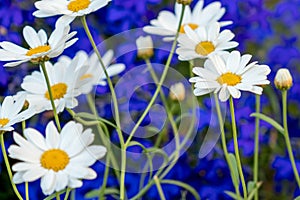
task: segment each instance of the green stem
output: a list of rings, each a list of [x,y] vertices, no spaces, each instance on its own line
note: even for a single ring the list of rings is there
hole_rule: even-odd
[[[104,199],[104,196],[107,183],[109,172],[109,168],[110,170],[109,165],[109,157],[106,157],[106,161],[105,170],[104,174],[103,181],[100,191],[98,199],[100,200]]]
[[[60,195],[57,191],[56,194],[56,200],[60,200]]]
[[[156,185],[159,195],[161,200],[166,200],[165,196],[164,195],[163,191],[158,178],[157,176],[154,176],[154,181]]]
[[[68,200],[68,199],[71,189],[68,187],[65,194],[64,200]]]
[[[166,63],[165,68],[162,75],[155,92],[147,107],[138,121],[130,133],[128,138],[126,142],[126,146],[129,143],[135,132],[141,123],[142,122],[152,106],[160,91],[162,85],[167,75],[168,70],[170,66],[171,61],[175,51],[177,40],[179,35],[179,31],[181,26],[184,14],[185,9],[185,5],[182,5],[182,10],[178,27],[176,35],[172,45],[171,51],[169,55]]]
[[[229,154],[228,152],[226,138],[224,128],[224,123],[221,112],[219,101],[217,95],[218,94],[214,94],[214,96],[216,107],[218,118],[220,131],[221,133],[221,137],[222,145],[225,157],[226,160],[229,167],[230,172],[233,184],[235,188],[236,193],[239,199],[241,198],[239,189],[239,185],[235,184],[235,182],[236,181],[233,181],[238,179],[238,177],[235,177],[235,173],[233,172],[234,170],[231,162],[229,158]]]
[[[246,200],[248,195],[247,193],[247,189],[246,185],[245,180],[242,169],[242,166],[239,154],[239,150],[237,136],[237,130],[236,125],[235,114],[233,100],[232,95],[230,98],[230,110],[231,116],[232,128],[234,144],[235,155],[237,163],[237,165],[241,181],[243,190],[244,198]]]
[[[254,154],[254,158],[253,175],[253,179],[255,184],[257,185],[258,181],[258,163],[259,145],[259,134],[260,120],[261,119],[257,118],[255,120],[255,141]],[[256,95],[256,113],[260,113],[260,95]],[[254,200],[258,200],[259,194],[257,189],[255,193]]]
[[[298,184],[298,188],[300,188],[300,181],[298,171],[296,166],[294,157],[291,144],[290,141],[288,129],[287,118],[287,92],[286,90],[282,90],[282,101],[283,113],[283,117],[284,135],[286,144],[287,148],[287,149],[291,163],[293,170],[294,175],[297,183]]]
[[[121,170],[120,187],[120,200],[125,200],[125,181],[126,165],[126,149],[127,147],[126,144],[124,150],[122,147],[121,152]]]
[[[89,29],[88,24],[87,24],[85,15],[81,17],[81,21],[83,25],[84,29],[93,48],[93,49],[95,52],[101,65],[102,69],[105,74],[112,97],[115,114],[115,118],[117,127],[119,128],[117,130],[118,136],[122,147],[124,144],[124,140],[121,129],[120,117],[119,112],[118,103],[115,91],[111,80],[106,70],[106,67],[103,62],[100,52],[99,52],[94,40]]]
[[[41,62],[41,67],[45,78],[48,91],[50,99],[50,100],[52,107],[55,121],[59,132],[61,131],[61,127],[58,115],[56,109],[56,107],[54,101],[52,92],[51,87],[50,81],[48,75],[45,65],[45,63],[43,62]]]
[[[11,184],[15,193],[19,200],[23,200],[23,199],[18,190],[15,184],[12,179],[13,177],[9,161],[8,159],[6,150],[4,140],[4,132],[2,132],[0,133],[1,147],[3,156],[7,170]]]
[[[28,182],[25,182],[25,199],[28,200],[29,200],[29,189]],[[26,128],[26,121],[25,120],[21,122],[23,135],[24,135],[24,131]]]

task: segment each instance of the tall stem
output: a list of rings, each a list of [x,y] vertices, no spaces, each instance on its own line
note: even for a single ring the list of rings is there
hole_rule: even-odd
[[[28,182],[25,182],[25,199],[28,200],[29,200],[29,187]],[[25,120],[21,122],[22,130],[24,136],[24,131],[26,128],[26,121]]]
[[[291,144],[290,141],[288,129],[287,120],[287,90],[282,90],[282,97],[283,117],[284,135],[287,148],[287,149],[291,163],[293,171],[296,181],[298,185],[298,188],[300,188],[300,181],[298,171],[296,166],[294,157]]]
[[[154,180],[159,194],[161,200],[166,200],[166,199],[163,192],[160,182],[157,176],[154,176]]]
[[[235,184],[235,182],[236,181],[233,181],[238,179],[238,177],[235,177],[235,173],[233,172],[234,170],[231,162],[229,158],[229,154],[228,152],[226,138],[224,128],[224,123],[221,112],[219,101],[217,95],[218,94],[214,94],[214,96],[216,107],[219,124],[220,131],[221,133],[221,137],[222,145],[225,157],[226,160],[229,167],[230,172],[233,184],[235,188],[236,193],[239,199],[241,198],[239,189],[239,185]]]
[[[243,173],[242,166],[239,154],[239,150],[237,136],[237,130],[236,125],[235,114],[233,100],[232,95],[230,98],[230,110],[231,116],[232,128],[234,144],[235,155],[237,163],[237,165],[241,181],[243,190],[244,198],[246,200],[247,198],[247,189],[244,176]]]
[[[9,161],[8,159],[6,150],[4,140],[4,132],[0,132],[0,140],[2,152],[5,163],[7,170],[10,181],[14,191],[19,200],[23,200],[23,199],[18,190],[14,182],[13,181],[13,177]]]
[[[255,184],[257,185],[258,181],[258,162],[259,144],[259,132],[260,122],[259,118],[256,118],[255,121],[255,141],[254,154],[254,158],[253,175],[253,179]],[[256,113],[260,113],[260,95],[256,95]],[[258,188],[255,193],[254,199],[257,200],[258,200],[259,195],[258,190]]]
[[[45,65],[45,63],[43,62],[41,62],[41,67],[45,78],[48,91],[50,100],[52,107],[55,120],[59,133],[61,131],[61,127],[58,115],[56,109],[55,102],[54,104],[53,94],[51,88],[51,86],[47,71]]]

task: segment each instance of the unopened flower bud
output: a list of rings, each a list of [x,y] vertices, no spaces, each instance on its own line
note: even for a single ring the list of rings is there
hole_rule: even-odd
[[[170,91],[169,95],[172,100],[174,100],[183,101],[185,98],[185,89],[184,85],[180,82],[175,84],[174,84],[170,87]]]
[[[189,5],[191,4],[193,0],[176,0],[178,4]]]
[[[282,68],[278,70],[275,77],[274,83],[276,87],[277,88],[281,90],[286,90],[290,89],[290,88],[293,84],[292,82],[293,80],[291,75],[288,69],[284,68]]]
[[[136,41],[136,43],[138,51],[138,57],[144,59],[148,59],[152,57],[154,53],[153,50],[153,42],[151,36],[145,36],[147,37],[140,36]]]

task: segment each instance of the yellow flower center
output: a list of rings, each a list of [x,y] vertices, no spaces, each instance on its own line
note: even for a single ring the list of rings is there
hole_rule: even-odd
[[[53,100],[59,99],[63,97],[64,97],[64,96],[67,92],[67,85],[64,83],[58,83],[56,84],[52,86],[51,85],[51,90],[53,98]],[[49,101],[50,100],[50,96],[48,90],[45,94],[45,99],[46,97]]]
[[[44,46],[39,46],[31,49],[27,51],[26,56],[31,56],[35,54],[46,52],[50,50],[52,48],[48,45],[42,45]]]
[[[70,2],[67,7],[68,9],[69,10],[74,12],[78,12],[78,11],[86,9],[90,4],[90,0],[74,0],[70,1]]]
[[[241,82],[242,79],[241,76],[234,74],[230,72],[228,72],[226,73],[221,75],[217,80],[217,82],[221,84],[221,85],[226,84],[230,86],[234,86]]]
[[[81,79],[79,80],[83,80],[88,78],[92,78],[94,76],[91,74],[85,74],[79,78]]]
[[[46,169],[51,169],[56,172],[57,172],[64,169],[68,164],[70,159],[67,153],[66,152],[59,149],[51,149],[49,150],[44,152],[41,157],[40,160],[41,165]]]
[[[8,118],[1,118],[0,121],[0,126],[3,127],[10,121]]]
[[[196,53],[197,53],[203,56],[206,56],[215,50],[215,46],[211,43],[213,42],[208,41],[204,41],[202,42],[201,42],[197,45],[195,49]]]
[[[183,34],[185,34],[184,26],[188,25],[192,30],[194,30],[198,28],[198,25],[193,23],[187,23],[189,24],[184,24],[180,27],[180,31],[179,32]]]

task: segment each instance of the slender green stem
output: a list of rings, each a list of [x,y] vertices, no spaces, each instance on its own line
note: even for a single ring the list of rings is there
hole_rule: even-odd
[[[124,149],[121,149],[121,169],[120,186],[120,200],[125,200],[125,182],[126,166],[126,147],[127,149],[126,144]]]
[[[57,191],[56,194],[56,200],[60,200],[60,195]]]
[[[106,157],[106,161],[105,170],[104,174],[103,181],[100,191],[98,199],[100,200],[104,199],[105,189],[106,191],[107,182],[109,174],[109,168],[110,170],[109,165],[109,157]]]
[[[25,182],[25,199],[28,200],[29,200],[29,189],[28,182]],[[26,127],[26,121],[25,120],[21,122],[23,135],[24,135],[24,131]]]
[[[111,80],[106,70],[106,67],[103,62],[100,52],[99,52],[94,40],[89,29],[88,24],[87,24],[85,15],[81,17],[81,21],[85,31],[92,46],[97,56],[103,71],[105,74],[112,97],[115,115],[116,124],[118,128],[117,131],[121,146],[125,145],[124,144],[124,140],[121,129],[120,117],[119,112],[118,103],[115,91]]]
[[[47,71],[45,65],[45,63],[43,62],[41,62],[41,67],[45,78],[48,91],[50,99],[50,100],[52,107],[55,121],[59,132],[61,131],[61,127],[58,115],[56,109],[56,108],[53,97],[51,86]]]
[[[4,140],[4,132],[2,132],[0,133],[1,147],[3,156],[7,170],[11,184],[15,193],[19,200],[23,200],[23,199],[18,190],[15,184],[12,179],[13,177],[9,161],[8,159],[6,150]]]
[[[244,176],[243,173],[242,166],[239,154],[239,150],[237,136],[237,130],[236,125],[235,114],[233,100],[232,95],[230,98],[230,110],[231,116],[232,128],[234,144],[235,155],[237,163],[237,165],[241,181],[243,190],[244,198],[246,200],[248,195],[247,193],[247,189]]]
[[[166,199],[163,192],[160,182],[157,176],[154,176],[154,181],[156,185],[159,195],[161,200],[166,200]]]
[[[68,200],[69,195],[71,190],[72,189],[68,187],[65,194],[64,200]]]
[[[226,138],[224,128],[224,123],[221,112],[219,101],[217,95],[218,94],[214,94],[214,96],[216,107],[219,124],[219,126],[221,134],[221,138],[223,150],[224,152],[225,158],[229,167],[230,172],[233,184],[235,188],[236,193],[239,199],[241,198],[239,189],[239,185],[236,185],[234,180],[237,180],[238,178],[239,177],[235,177],[235,173],[233,172],[234,170],[231,162],[229,158],[229,154],[228,152]]]
[[[291,144],[290,141],[288,129],[287,118],[287,90],[282,90],[282,101],[283,113],[282,111],[283,117],[284,135],[287,148],[287,149],[291,163],[293,170],[294,175],[297,183],[298,184],[298,188],[300,188],[300,181],[298,171],[296,166],[294,157]]]
[[[260,120],[261,119],[257,118],[255,120],[255,138],[254,155],[253,178],[255,184],[257,185],[258,181],[258,163],[259,145],[259,134]],[[256,113],[260,113],[260,95],[256,95]],[[254,200],[258,200],[259,195],[258,189],[257,189],[254,196]]]

